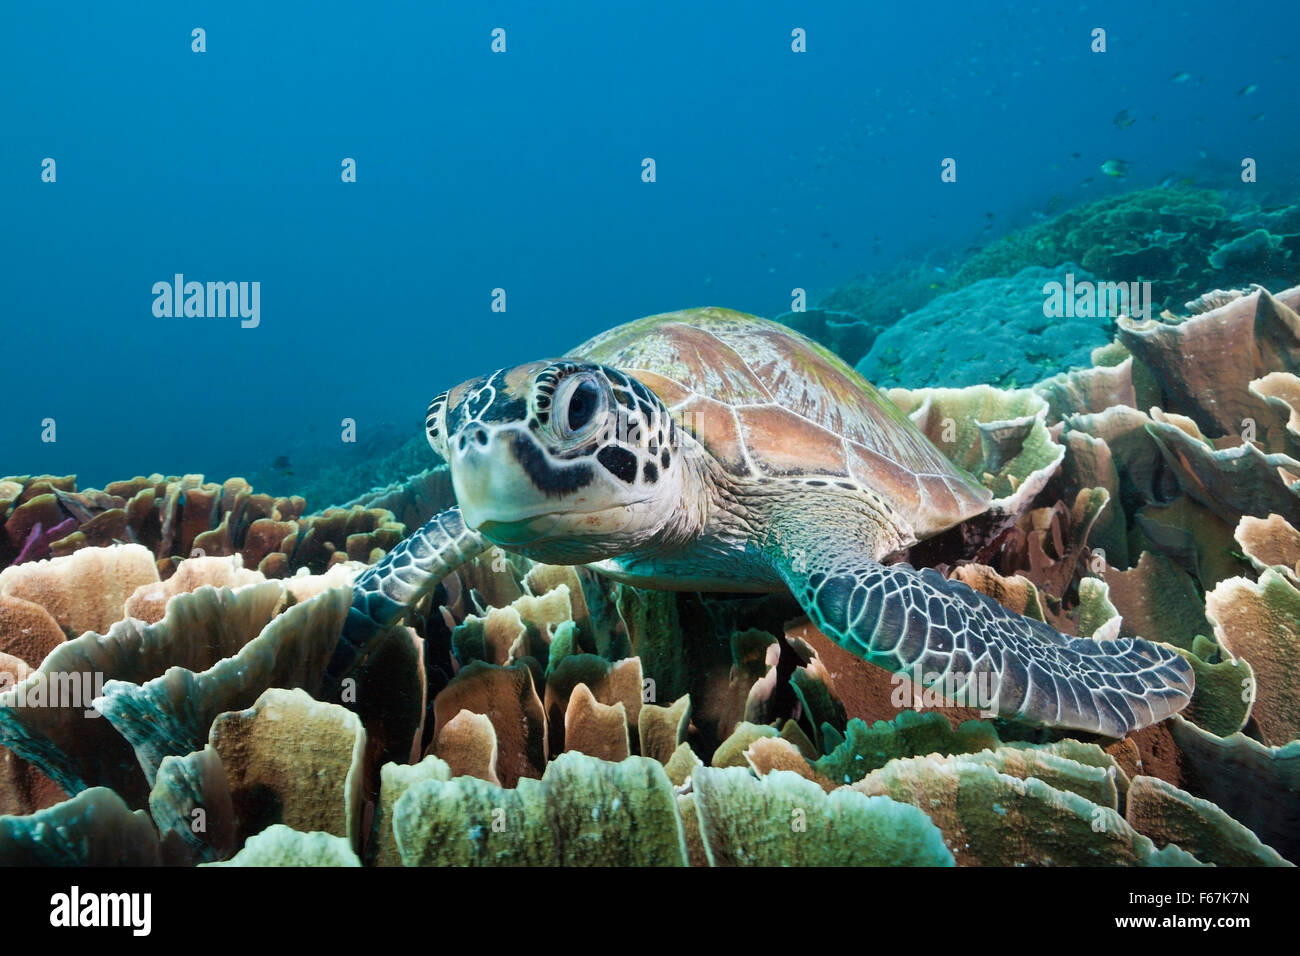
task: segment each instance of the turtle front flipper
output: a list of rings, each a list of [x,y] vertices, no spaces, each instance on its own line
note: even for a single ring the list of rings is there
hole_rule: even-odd
[[[908,675],[927,687],[938,685],[944,695],[1011,720],[1048,727],[1079,730],[1116,738],[1164,719],[1186,706],[1195,681],[1189,664],[1171,648],[1138,638],[1099,640],[1069,637],[1041,622],[1013,613],[992,599],[931,569],[917,570],[906,564],[881,565],[865,554],[842,553],[821,559],[804,557],[816,553],[812,548],[775,552],[769,556],[811,619],[828,637],[873,664]]]
[[[376,565],[365,570],[354,580],[352,603],[345,621],[342,634],[326,672],[326,686],[336,686],[374,647],[376,642],[415,604],[445,577],[486,550],[491,545],[477,532],[467,527],[458,508],[453,507],[435,516],[401,542]]]

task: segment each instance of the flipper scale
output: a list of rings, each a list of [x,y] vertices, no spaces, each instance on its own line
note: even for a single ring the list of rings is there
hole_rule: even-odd
[[[981,693],[980,707],[1019,722],[1119,737],[1161,720],[1185,706],[1194,687],[1191,666],[1173,649],[1135,637],[1100,641],[1064,635],[1044,623],[1017,614],[961,582],[946,579],[929,568],[919,571],[906,564],[863,566],[861,555],[847,554],[827,561],[809,575],[776,561],[793,592],[817,625],[832,639],[871,662],[895,671],[915,671],[926,686],[942,681],[953,693]]]

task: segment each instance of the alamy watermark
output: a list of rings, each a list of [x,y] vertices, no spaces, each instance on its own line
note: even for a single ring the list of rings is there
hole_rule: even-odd
[[[83,892],[78,885],[72,885],[68,891],[51,895],[49,923],[54,928],[92,927],[97,928],[129,928],[136,937],[150,935],[152,899],[150,892]]]
[[[104,693],[104,675],[99,672],[45,672],[37,670],[20,682],[12,672],[0,671],[0,694],[12,694],[8,699],[0,699],[0,706],[19,708],[82,708],[86,717],[100,717],[100,712],[92,707],[92,702]]]
[[[963,707],[979,710],[982,718],[986,719],[998,716],[997,701],[998,679],[991,671],[959,672],[923,671],[918,664],[909,670],[897,672],[891,676],[892,691],[890,701],[895,708],[920,710]]]
[[[163,280],[153,283],[152,293],[155,297],[153,305],[153,316],[160,318],[183,317],[206,318],[240,317],[242,328],[256,328],[260,322],[260,281],[218,282],[185,281],[184,274],[175,274],[172,281]]]
[[[1073,273],[1067,273],[1065,284],[1055,281],[1045,283],[1042,290],[1045,297],[1042,314],[1049,318],[1065,318],[1118,317],[1122,315],[1144,319],[1151,318],[1151,282],[1095,282],[1088,280],[1076,281]]]

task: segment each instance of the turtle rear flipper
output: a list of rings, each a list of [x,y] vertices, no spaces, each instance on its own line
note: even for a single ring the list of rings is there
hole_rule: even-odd
[[[453,507],[435,516],[415,532],[403,540],[377,564],[365,570],[354,580],[352,603],[345,621],[342,634],[326,672],[326,687],[336,686],[375,646],[378,640],[445,577],[490,547],[480,534],[466,526],[458,507]]]
[[[807,550],[772,554],[773,561],[814,623],[829,637],[863,659],[894,672],[908,673],[925,686],[940,685],[946,694],[1004,718],[1037,725],[1118,737],[1160,721],[1181,709],[1189,701],[1195,680],[1189,664],[1171,648],[1138,638],[1099,640],[1067,637],[1044,623],[1017,614],[960,582],[949,580],[931,569],[917,571],[907,564],[881,565],[865,554],[841,553],[822,560],[806,560]]]

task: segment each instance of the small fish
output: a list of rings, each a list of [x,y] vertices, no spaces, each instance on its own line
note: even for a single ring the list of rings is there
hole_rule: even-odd
[[[1251,117],[1250,122],[1258,122],[1264,119],[1266,115],[1264,112],[1261,112]]]
[[[1126,161],[1118,159],[1107,159],[1099,168],[1105,175],[1116,178],[1121,178],[1126,177],[1130,168],[1130,163]]]
[[[1252,93],[1257,90],[1257,86],[1254,84],[1249,84],[1238,90],[1236,94],[1238,96],[1244,96]]]
[[[1208,150],[1203,146],[1198,148],[1198,157],[1202,160],[1208,159]]]
[[[1191,74],[1186,71],[1178,71],[1170,77],[1170,81],[1174,83],[1184,83],[1191,79]]]
[[[1070,158],[1076,160],[1081,158],[1081,153],[1077,152],[1070,153]]]
[[[1137,121],[1137,116],[1133,111],[1125,109],[1116,114],[1113,120],[1114,125],[1119,128],[1126,128],[1133,125]]]

